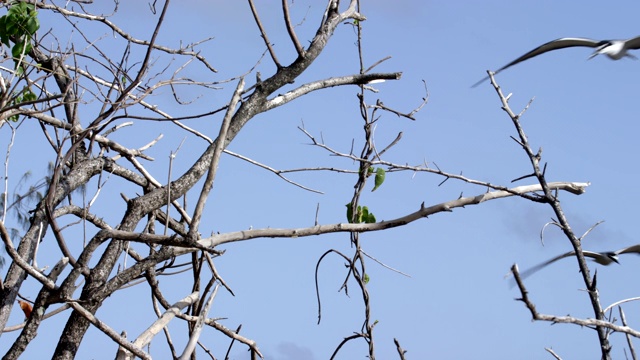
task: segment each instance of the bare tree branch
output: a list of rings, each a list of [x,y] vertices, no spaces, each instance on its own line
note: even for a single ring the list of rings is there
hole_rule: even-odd
[[[198,229],[203,210],[214,181],[216,174],[220,158],[224,149],[224,141],[218,141],[212,156],[211,162],[206,179],[201,192],[194,211],[189,232],[190,236],[195,240],[197,236]],[[218,139],[226,139],[229,126],[241,94],[244,88],[244,77],[239,82],[233,95],[219,131]]]
[[[566,237],[570,242],[573,247],[584,283],[586,287],[597,322],[604,322],[604,315],[596,286],[595,277],[592,281],[589,270],[582,248],[580,239],[576,236],[571,228],[558,199],[554,194],[548,184],[544,172],[540,167],[541,156],[542,148],[535,154],[529,144],[528,139],[520,123],[520,118],[526,109],[519,115],[516,115],[509,106],[508,101],[495,81],[493,74],[489,72],[492,84],[498,95],[502,104],[502,108],[509,116],[518,134],[518,142],[529,158],[534,174],[541,186],[544,196],[545,202],[549,204],[553,210],[558,220],[558,223]],[[596,327],[600,344],[603,359],[610,359],[610,355],[611,347],[605,327],[598,325]]]
[[[277,58],[277,57],[271,43],[268,38],[261,21],[256,8],[255,7],[253,0],[249,0],[249,4],[255,21],[259,29],[264,42],[274,63],[279,70],[282,66]]]
[[[158,332],[162,329],[184,308],[194,303],[199,297],[199,293],[195,292],[180,300],[166,310],[164,314],[132,342],[132,346],[141,349],[148,345]],[[120,360],[129,359],[133,359],[132,354],[126,354],[126,356],[116,359]]]
[[[287,103],[293,100],[316,90],[325,89],[330,87],[346,85],[359,85],[366,84],[373,81],[382,79],[399,80],[402,74],[400,73],[373,73],[371,74],[363,74],[346,76],[335,78],[331,78],[313,82],[301,86],[282,95],[277,96],[267,102],[266,110],[269,110]]]
[[[288,0],[282,0],[282,5],[285,24],[289,35],[299,56],[304,57],[304,49],[300,43],[295,32],[291,21],[288,4]]]
[[[637,338],[640,337],[640,332],[629,327],[616,325],[610,322],[598,319],[582,319],[569,316],[563,316],[547,315],[538,313],[534,304],[530,300],[528,296],[528,292],[525,287],[518,271],[517,265],[513,265],[511,269],[521,294],[521,298],[516,300],[522,301],[530,312],[533,320],[548,321],[554,323],[569,323],[588,327],[596,330],[600,328],[605,328],[630,335]]]

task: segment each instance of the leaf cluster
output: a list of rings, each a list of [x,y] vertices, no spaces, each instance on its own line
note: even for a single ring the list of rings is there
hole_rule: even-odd
[[[30,52],[32,48],[31,39],[40,26],[35,5],[31,5],[25,2],[13,2],[8,11],[4,16],[0,17],[0,40],[3,44],[12,49],[12,55],[15,59],[19,59],[22,55]],[[11,48],[11,42],[15,43]]]
[[[21,104],[24,102],[28,102],[37,100],[37,96],[30,89],[30,88],[25,86],[21,92],[15,96],[13,100],[12,101],[12,105],[16,105]],[[9,117],[8,116],[8,120],[15,122],[19,121],[19,114],[16,114]]]
[[[375,223],[376,219],[373,213],[369,212],[368,206],[357,206],[356,210],[355,219],[353,216],[353,207],[352,203],[346,204],[347,210],[347,218],[350,223]],[[366,176],[368,177],[375,174],[374,185],[372,192],[379,188],[383,183],[385,179],[386,172],[383,168],[379,168],[369,167],[366,171]]]
[[[347,210],[347,218],[350,223],[375,223],[376,219],[373,213],[370,213],[367,206],[357,206],[356,211],[355,218],[353,215],[353,208],[352,203],[348,203],[350,204],[346,204]]]

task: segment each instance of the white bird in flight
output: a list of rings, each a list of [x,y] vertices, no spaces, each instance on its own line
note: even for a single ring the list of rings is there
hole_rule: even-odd
[[[596,263],[607,266],[613,263],[619,263],[618,259],[618,255],[628,253],[635,253],[640,254],[640,244],[636,244],[613,252],[599,252],[583,251],[584,256],[593,259]],[[575,255],[575,251],[571,251],[566,253],[562,254],[535,266],[525,271],[520,274],[522,279],[526,278],[541,269],[561,259]]]
[[[640,36],[635,37],[627,40],[604,40],[600,41],[584,38],[560,38],[546,43],[532,50],[511,62],[494,72],[495,75],[512,66],[541,54],[551,51],[565,48],[581,46],[595,48],[597,49],[587,58],[590,59],[598,55],[605,55],[613,60],[618,60],[624,57],[638,58],[628,53],[628,50],[633,50],[640,49]],[[472,86],[472,88],[477,86],[489,79],[489,75]]]

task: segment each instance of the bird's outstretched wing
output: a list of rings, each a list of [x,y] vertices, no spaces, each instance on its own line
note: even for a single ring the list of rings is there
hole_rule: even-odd
[[[571,47],[581,46],[594,48],[606,43],[608,41],[599,41],[586,38],[560,38],[548,42],[530,51],[502,67],[494,72],[495,75],[512,66],[546,52]],[[476,87],[485,81],[489,79],[489,75],[473,85],[472,88]],[[633,40],[638,39],[638,45],[640,48],[640,39],[634,38]]]
[[[559,260],[570,256],[575,255],[575,251],[571,251],[566,253],[565,253],[539,264],[525,271],[520,273],[520,278],[524,279],[528,277],[543,268]]]
[[[595,252],[583,250],[584,256],[593,259],[597,263],[603,265],[610,265],[611,263],[618,262],[617,255],[624,252],[618,252],[621,251],[628,250],[625,252],[636,252],[640,253],[640,244],[614,252]],[[575,255],[575,251],[571,251],[566,253],[562,254],[544,262],[533,267],[519,274],[523,280],[543,268],[561,259]],[[635,248],[632,250],[630,249]]]
[[[638,36],[625,41],[625,48],[628,49],[640,49],[640,36]]]
[[[616,256],[618,254],[632,253],[636,253],[640,255],[640,244],[637,244],[615,251]]]

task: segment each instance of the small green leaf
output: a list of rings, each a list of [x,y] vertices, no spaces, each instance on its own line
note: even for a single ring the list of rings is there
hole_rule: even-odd
[[[373,189],[372,188],[372,192],[376,190],[377,188],[381,186],[385,179],[386,173],[384,169],[382,168],[377,168],[376,171],[375,181],[375,185]]]
[[[370,280],[370,279],[369,275],[365,273],[364,275],[363,282],[366,284],[368,284]]]
[[[29,35],[32,35],[36,33],[40,26],[39,21],[37,17],[32,17],[27,20],[26,29]]]
[[[355,223],[362,223],[362,207],[360,206],[358,206],[356,210]]]
[[[364,220],[365,223],[375,223],[376,221],[376,219],[374,215],[375,214],[369,213],[367,217]]]
[[[356,211],[355,218],[353,215],[353,211],[352,204],[350,203],[345,205],[347,208],[347,218],[349,223],[375,223],[376,221],[375,217],[369,210],[367,206],[357,206]]]
[[[37,98],[37,96],[29,89],[25,87],[25,88],[23,91],[23,97],[22,102],[35,101]]]
[[[8,47],[9,45],[10,47],[9,38],[4,31],[0,35],[0,41]]]
[[[353,221],[353,210],[352,205],[353,204],[350,203],[346,204],[347,210],[347,218],[349,223],[352,223]]]
[[[17,17],[14,14],[13,16],[9,15],[6,19],[6,23],[5,30],[6,28],[6,33],[8,36],[17,35],[19,29]]]
[[[32,48],[32,46],[31,42],[27,42],[24,50],[24,54],[27,54],[31,52]]]
[[[20,62],[17,60],[14,61],[16,68],[15,72],[16,70],[17,75],[22,75],[24,72],[24,67],[19,65]]]
[[[15,58],[20,58],[25,48],[25,43],[23,42],[19,42],[15,44],[12,49],[12,56]]]

